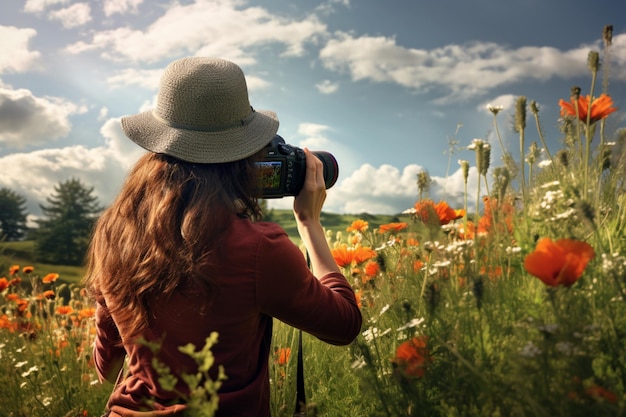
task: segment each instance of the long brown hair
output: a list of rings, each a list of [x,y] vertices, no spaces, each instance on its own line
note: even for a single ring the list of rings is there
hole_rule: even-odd
[[[97,222],[87,256],[86,288],[95,299],[101,301],[106,294],[107,306],[125,332],[133,337],[140,335],[148,326],[148,311],[156,298],[168,297],[176,289],[202,290],[211,296],[211,282],[206,273],[214,260],[216,245],[235,215],[256,218],[262,216],[256,198],[258,183],[255,163],[257,156],[234,162],[218,164],[197,164],[185,162],[162,154],[147,153],[139,160],[131,172],[116,199]]]

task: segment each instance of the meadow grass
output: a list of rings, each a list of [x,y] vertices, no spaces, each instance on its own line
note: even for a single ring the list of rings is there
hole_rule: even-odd
[[[603,123],[615,110],[606,95],[595,96],[593,84],[588,99],[573,89],[571,99],[563,101],[562,147],[557,151],[547,149],[540,129],[543,148],[525,142],[527,108],[538,118],[537,105],[518,98],[515,127],[520,136],[519,154],[503,149],[503,157],[496,166],[491,160],[491,143],[478,138],[466,145],[476,153],[476,164],[460,160],[467,183],[473,175],[480,185],[475,195],[466,194],[463,207],[449,207],[445,201],[431,202],[421,188],[415,206],[398,216],[325,216],[328,242],[336,261],[354,287],[364,319],[361,335],[348,347],[331,346],[304,334],[303,346],[308,416],[626,416],[626,192],[626,129],[606,134]],[[101,414],[111,387],[97,383],[88,349],[93,337],[92,311],[78,284],[49,279],[23,267],[11,268],[1,285],[0,316],[0,416],[95,416]],[[276,322],[270,367],[273,416],[289,416],[293,413],[298,330]],[[289,231],[293,224],[276,211],[273,218]],[[490,107],[497,128],[499,107]],[[31,281],[30,292],[25,294],[21,283]],[[593,80],[598,71],[590,64]],[[61,291],[69,292],[69,297],[59,297]]]

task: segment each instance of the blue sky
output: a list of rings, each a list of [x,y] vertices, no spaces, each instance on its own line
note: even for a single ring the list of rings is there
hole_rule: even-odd
[[[237,62],[246,73],[253,107],[277,111],[281,124],[279,132],[290,144],[333,153],[339,161],[340,179],[329,192],[325,210],[340,213],[397,213],[412,206],[417,196],[416,173],[426,169],[433,180],[432,199],[443,198],[458,206],[463,188],[458,159],[474,160],[474,154],[465,148],[477,137],[493,143],[492,167],[499,165],[500,150],[487,104],[504,107],[497,120],[506,146],[519,158],[517,136],[510,128],[515,99],[522,95],[539,103],[541,120],[552,152],[560,146],[558,99],[568,98],[571,87],[577,85],[588,95],[591,82],[586,60],[590,50],[598,51],[609,76],[608,91],[618,108],[626,110],[626,2],[619,0],[572,1],[568,0],[528,0],[513,2],[489,0],[358,0],[295,1],[195,0],[167,1],[154,0],[3,0],[0,6],[0,187],[8,187],[28,198],[28,211],[36,216],[57,182],[77,177],[94,189],[102,204],[109,204],[141,150],[122,135],[119,117],[152,108],[161,71],[171,60],[190,55],[217,56]],[[620,109],[609,118],[607,132],[626,126],[626,113]],[[613,43],[607,58],[602,40],[602,28],[613,24]],[[529,118],[526,142],[538,141],[533,119]],[[293,199],[271,200],[271,207],[290,208]],[[602,93],[601,77],[593,93]]]

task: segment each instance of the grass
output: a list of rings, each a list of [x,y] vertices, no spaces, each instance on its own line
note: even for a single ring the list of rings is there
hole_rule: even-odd
[[[59,273],[61,281],[68,283],[79,283],[83,276],[84,268],[79,266],[55,265],[37,262],[33,262],[34,257],[34,241],[21,241],[17,242],[0,242],[0,271],[7,271],[11,265],[32,266],[43,276],[49,273]]]

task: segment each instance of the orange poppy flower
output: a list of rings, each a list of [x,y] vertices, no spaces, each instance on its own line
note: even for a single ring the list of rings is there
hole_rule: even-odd
[[[18,271],[19,273],[20,266],[18,265],[12,265],[9,269],[9,274],[10,276],[15,275]]]
[[[591,101],[590,124],[592,124],[600,120],[605,118],[610,114],[619,109],[612,107],[613,101],[610,96],[601,93],[600,97],[596,98]],[[578,101],[578,115],[580,120],[585,123],[587,122],[587,115],[589,107],[590,95],[585,96],[579,96]],[[561,99],[558,104],[561,106],[561,116],[571,116],[576,117],[577,114],[575,101],[571,98],[569,103]]]
[[[524,266],[527,272],[543,281],[547,286],[570,286],[580,278],[589,261],[595,257],[595,253],[592,247],[585,242],[567,239],[561,239],[554,242],[549,238],[541,238],[537,244],[535,251],[526,256],[524,260]]]
[[[53,290],[47,290],[42,293],[43,297],[47,299],[51,299],[55,298],[56,294]]]
[[[393,222],[395,223],[390,223],[379,226],[379,233],[384,234],[382,233],[391,232],[398,232],[408,227],[408,224],[405,222]]]
[[[357,304],[358,308],[361,309],[362,307],[361,295],[360,291],[356,291],[355,293],[355,297]]]
[[[369,261],[365,266],[365,274],[370,277],[376,276],[379,272],[380,271],[380,267],[377,262],[373,261]]]
[[[400,372],[404,377],[420,378],[424,376],[425,368],[426,363],[429,361],[429,354],[427,346],[427,336],[421,336],[419,337],[415,337],[410,340],[405,342],[398,346],[394,359],[392,361]]]
[[[289,360],[291,353],[291,348],[287,347],[285,348],[278,348],[275,352],[275,357],[276,355],[274,362],[279,365],[283,366],[287,364]]]
[[[340,247],[332,249],[331,253],[332,253],[334,259],[338,266],[343,267],[351,266],[353,263],[358,264],[362,263],[376,256],[376,252],[372,249],[368,247],[356,246],[358,247],[349,247],[345,245],[340,246]]]
[[[62,315],[68,315],[72,313],[73,313],[73,308],[70,306],[58,306],[56,310],[57,314]]]
[[[419,246],[419,242],[417,239],[413,238],[408,238],[406,241],[406,245],[409,247],[414,247]]]
[[[6,277],[2,277],[1,279],[0,277],[0,292],[4,291],[5,289],[9,287],[9,282]]]
[[[440,225],[446,225],[452,221],[464,217],[465,211],[461,209],[459,210],[452,209],[445,201],[441,201],[436,204],[431,200],[423,200],[415,203],[414,210],[415,208],[415,214],[422,222],[426,223],[435,222],[434,218],[431,221],[431,216],[436,215]]]
[[[369,226],[368,222],[360,219],[359,219],[352,222],[351,226],[347,227],[345,231],[352,232],[358,232],[362,233],[366,231],[367,230]]]
[[[365,247],[359,246],[354,249],[354,261],[358,264],[360,264],[373,258],[376,257],[376,251],[368,247]]]
[[[25,266],[23,269],[23,273],[28,274],[34,271],[34,267],[32,266]]]
[[[0,317],[0,329],[6,329],[10,331],[10,332],[14,332],[18,327],[17,323],[9,319],[9,317],[5,314],[1,316]]]
[[[85,319],[90,318],[95,316],[95,308],[84,308],[79,311],[79,318],[81,319]]]
[[[465,214],[465,210],[457,210],[453,209],[444,201],[439,201],[435,206],[435,210],[440,221],[440,225],[444,225],[448,224],[452,221],[462,218]]]
[[[10,293],[5,296],[5,298],[9,301],[15,301],[19,299],[19,295],[14,293]]]
[[[425,265],[421,260],[417,260],[413,262],[413,271],[416,272],[420,271]]]
[[[59,274],[54,273],[50,273],[43,277],[42,282],[45,283],[52,283],[56,281],[58,279],[59,275]]]

